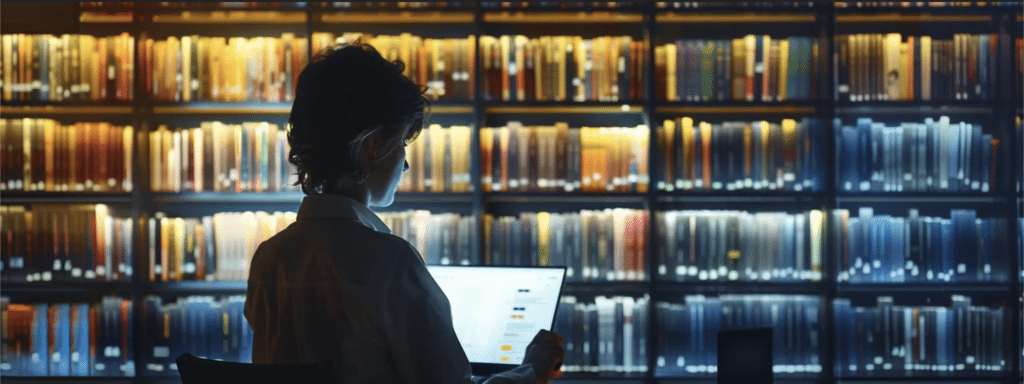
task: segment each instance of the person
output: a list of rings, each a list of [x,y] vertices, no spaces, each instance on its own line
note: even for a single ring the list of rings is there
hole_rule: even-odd
[[[297,168],[298,184],[306,195],[301,202],[295,222],[259,246],[251,261],[244,315],[254,332],[252,363],[281,364],[332,361],[338,383],[474,383],[471,367],[452,326],[451,310],[447,298],[428,272],[417,250],[402,238],[390,234],[388,227],[366,206],[389,207],[407,165],[404,146],[421,131],[427,104],[423,89],[402,74],[404,63],[387,61],[371,46],[357,42],[318,54],[300,74],[289,120],[289,161]],[[544,383],[559,375],[564,352],[559,334],[542,329],[527,348],[522,366],[487,378],[487,383]]]

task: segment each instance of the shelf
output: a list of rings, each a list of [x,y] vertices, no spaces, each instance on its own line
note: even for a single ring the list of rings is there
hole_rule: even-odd
[[[872,115],[889,114],[897,115],[904,114],[992,114],[994,110],[990,107],[985,107],[980,104],[976,105],[959,106],[955,105],[945,105],[940,103],[930,104],[923,104],[928,102],[905,102],[911,105],[881,105],[877,104],[867,105],[844,104],[842,103],[834,109],[837,115],[853,114],[868,114]]]
[[[179,281],[177,282],[153,282],[145,283],[142,290],[145,294],[168,293],[187,295],[190,294],[244,294],[247,289],[247,281]]]
[[[934,283],[861,283],[857,284],[849,283],[840,283],[836,284],[836,290],[838,294],[847,293],[889,293],[893,292],[908,293],[948,293],[952,294],[971,293],[993,293],[998,294],[1005,293],[1009,293],[1010,289],[1006,283],[979,283],[957,282],[936,282]]]
[[[565,282],[562,292],[563,296],[569,295],[569,296],[581,294],[612,295],[642,295],[648,292],[649,282],[643,281],[604,281],[600,282]]]
[[[816,20],[816,14],[778,13],[765,13],[744,12],[740,13],[709,14],[671,13],[660,13],[656,15],[656,23],[712,23],[716,24],[731,23],[810,23]]]
[[[756,194],[756,192],[750,192],[746,193],[740,192],[720,192],[713,195],[707,194],[695,194],[698,193],[712,193],[710,192],[697,192],[693,194],[683,194],[680,192],[671,192],[659,191],[656,198],[658,203],[825,203],[825,197],[823,193],[813,193],[779,192],[772,194]]]
[[[183,11],[178,13],[160,14],[153,15],[152,22],[158,24],[302,24],[306,23],[306,13],[299,11],[266,11],[233,10],[229,11]]]
[[[951,192],[945,196],[937,194],[915,194],[911,195],[898,193],[884,194],[880,193],[866,194],[862,196],[858,195],[836,195],[836,203],[948,203],[989,204],[1001,203],[1006,201],[1006,199],[998,196],[992,195],[972,194],[966,195]]]
[[[159,105],[153,107],[153,112],[157,114],[265,114],[288,115],[291,111],[292,103],[261,103],[257,102],[235,103],[203,102],[196,102],[192,103],[173,105]]]
[[[469,193],[414,193],[400,192],[395,194],[394,203],[398,204],[417,203],[448,203],[467,204],[472,202],[473,196]]]
[[[489,203],[551,203],[570,204],[575,203],[636,204],[643,203],[646,195],[637,193],[576,193],[572,194],[568,193],[484,193],[484,200]]]
[[[289,191],[285,192],[199,192],[177,193],[158,193],[154,195],[153,201],[157,203],[182,203],[186,204],[197,203],[290,203],[299,204],[305,195],[300,192]]]
[[[636,13],[622,13],[618,11],[570,12],[562,11],[540,12],[504,11],[502,12],[486,12],[483,16],[483,22],[501,24],[515,24],[519,23],[526,24],[638,24],[643,22],[644,15]]]
[[[616,104],[609,103],[597,104],[571,103],[558,104],[510,105],[511,104],[502,105],[494,104],[485,107],[485,113],[494,114],[604,114],[643,113],[644,109],[642,106],[628,103]]]
[[[127,204],[131,203],[131,193],[102,193],[80,192],[29,192],[7,191],[0,191],[0,198],[3,204],[61,203],[74,204]]]
[[[848,384],[854,384],[867,383],[876,384],[881,381],[886,383],[893,382],[926,382],[930,384],[962,384],[966,383],[983,384],[991,383],[992,384],[997,384],[1002,382],[997,378],[953,378],[943,377],[939,378],[931,377],[905,377],[887,378],[885,377],[871,378],[860,377],[852,378],[843,377],[843,383]]]
[[[136,380],[131,377],[101,377],[97,376],[81,377],[70,376],[66,377],[40,376],[4,376],[3,379],[5,383],[57,384],[80,383],[130,383]]]
[[[740,281],[691,281],[687,282],[665,281],[658,281],[657,293],[664,294],[706,294],[710,293],[717,294],[791,294],[820,295],[823,291],[824,283],[820,281],[784,282]]]
[[[944,15],[927,13],[917,14],[887,13],[879,14],[842,14],[836,15],[836,23],[917,23],[940,22],[954,22],[958,23],[969,22],[992,22],[992,15],[976,15],[956,14]]]
[[[474,114],[474,107],[471,105],[436,105],[432,104],[429,109],[430,114]]]
[[[130,106],[56,106],[52,105],[38,106],[16,106],[4,105],[0,107],[0,114],[5,115],[129,115],[133,113],[133,108]]]
[[[322,23],[339,24],[373,24],[377,25],[384,24],[459,24],[474,23],[474,13],[461,11],[453,12],[429,11],[408,11],[372,12],[348,11],[350,12],[337,12],[320,14],[315,20]]]
[[[661,105],[656,107],[656,112],[663,114],[731,114],[735,113],[752,114],[814,114],[816,109],[812,106],[794,105],[709,105],[705,106],[699,105]]]
[[[107,12],[83,11],[79,17],[79,22],[86,24],[129,24],[133,22],[134,18],[134,13],[130,11]]]
[[[111,293],[119,293],[128,294],[130,291],[130,282],[86,281],[64,282],[52,282],[45,282],[22,283],[14,282],[2,282],[0,284],[5,295],[14,293],[15,294],[88,294]]]

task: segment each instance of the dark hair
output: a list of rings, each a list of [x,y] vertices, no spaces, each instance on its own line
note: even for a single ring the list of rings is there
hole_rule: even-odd
[[[300,74],[290,116],[287,137],[290,147],[289,162],[297,167],[298,184],[305,194],[343,193],[366,180],[370,172],[363,168],[360,160],[369,138],[375,138],[385,145],[392,145],[395,140],[412,140],[422,129],[428,102],[423,96],[427,87],[420,87],[403,74],[405,66],[399,59],[389,63],[375,48],[358,40],[350,44],[335,46],[318,53]]]

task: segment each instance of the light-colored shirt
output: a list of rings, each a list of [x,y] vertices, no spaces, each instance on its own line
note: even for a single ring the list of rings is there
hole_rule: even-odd
[[[415,248],[402,238],[392,235],[386,225],[364,205],[350,198],[336,195],[312,195],[304,198],[294,223],[259,246],[252,259],[244,314],[254,332],[252,363],[275,364],[307,363],[328,360],[334,363],[335,377],[339,383],[473,383],[470,364],[453,328],[449,301],[429,273]],[[491,377],[485,383],[537,383],[532,368],[527,364]]]

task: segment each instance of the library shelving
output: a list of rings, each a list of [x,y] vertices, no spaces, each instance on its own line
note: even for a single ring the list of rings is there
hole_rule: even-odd
[[[714,331],[763,325],[776,326],[775,382],[814,383],[930,382],[1011,384],[1021,382],[1024,354],[1021,294],[1024,269],[1020,217],[1024,217],[1021,111],[1022,3],[638,2],[348,3],[51,3],[45,7],[4,1],[2,119],[56,127],[86,123],[130,128],[127,189],[74,191],[83,176],[61,167],[65,146],[46,149],[47,140],[71,140],[76,134],[4,130],[2,288],[6,315],[13,304],[21,325],[34,309],[59,316],[66,302],[101,313],[118,300],[117,335],[132,343],[102,347],[116,365],[83,369],[96,375],[25,374],[30,355],[12,354],[14,338],[5,339],[0,374],[12,382],[55,383],[80,382],[177,383],[173,352],[203,347],[174,344],[162,332],[192,336],[164,319],[208,317],[230,330],[230,349],[208,355],[245,361],[245,325],[236,312],[245,291],[246,250],[288,223],[304,196],[288,184],[283,142],[255,139],[266,132],[284,133],[295,76],[318,48],[362,35],[389,56],[414,64],[406,74],[429,88],[431,127],[417,138],[423,166],[381,215],[433,262],[536,264],[562,260],[574,270],[564,290],[555,330],[568,337],[566,372],[557,382],[660,383],[714,383]],[[572,167],[600,157],[620,188],[610,192],[573,188]],[[607,142],[576,149],[583,129],[645,130],[627,151]],[[103,220],[76,229],[61,207],[92,207]],[[238,159],[222,167],[211,137],[228,138],[228,126]],[[35,182],[54,177],[69,179],[50,190],[13,181],[28,173]],[[202,60],[223,56],[228,48],[249,60],[221,61],[217,69]],[[236,231],[251,224],[251,233],[214,241],[212,233]],[[104,281],[120,255],[129,259],[114,281]],[[262,175],[260,155],[279,158],[274,169]],[[41,237],[31,242],[8,241],[34,229]],[[82,331],[57,320],[58,336]],[[47,12],[69,23],[38,23]],[[938,187],[942,169],[954,189]],[[54,364],[52,351],[42,351],[44,363]],[[189,52],[177,62],[166,54]],[[94,46],[104,57],[79,50]],[[956,349],[970,340],[975,350]]]

